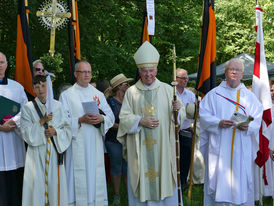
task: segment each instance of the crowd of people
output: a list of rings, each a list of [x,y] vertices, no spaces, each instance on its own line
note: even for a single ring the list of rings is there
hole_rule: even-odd
[[[192,151],[193,129],[193,111],[188,109],[188,105],[198,103],[194,93],[187,88],[188,78],[187,70],[180,68],[176,70],[177,91],[175,100],[173,87],[157,79],[158,65],[160,56],[156,48],[148,42],[144,42],[139,48],[133,57],[138,68],[139,80],[131,86],[132,79],[121,73],[110,79],[108,87],[92,83],[92,68],[88,61],[82,60],[76,63],[74,73],[76,84],[63,88],[58,101],[53,99],[49,94],[52,89],[48,81],[46,72],[41,60],[33,61],[33,89],[37,98],[28,99],[23,87],[15,81],[6,77],[7,61],[6,56],[0,51],[0,122],[0,206],[40,206],[44,205],[57,206],[94,206],[121,205],[120,187],[123,182],[127,191],[128,205],[133,206],[174,206],[183,205],[183,200],[179,197],[187,190]],[[254,186],[254,161],[259,145],[259,132],[262,120],[263,106],[254,94],[245,87],[241,81],[245,67],[239,59],[233,59],[226,64],[225,69],[226,80],[206,94],[199,104],[199,138],[197,152],[201,152],[203,156],[202,164],[194,166],[194,172],[198,171],[204,185],[204,206],[253,206],[257,195]],[[268,169],[269,180],[265,195],[274,197],[274,137],[270,139]],[[108,197],[104,155],[105,148],[109,158],[111,181],[114,193],[113,197]],[[270,81],[271,99],[274,103],[274,81]],[[236,115],[249,120],[237,125]],[[179,153],[176,155],[176,140],[179,144]],[[176,158],[180,158],[180,167],[177,169]],[[179,140],[174,139],[177,131],[179,135]],[[179,128],[175,129],[175,122],[179,123]]]

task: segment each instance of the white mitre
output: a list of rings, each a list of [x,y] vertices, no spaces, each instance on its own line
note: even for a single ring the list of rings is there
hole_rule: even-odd
[[[139,69],[146,67],[157,67],[159,60],[160,55],[159,54],[157,50],[152,44],[147,41],[145,41],[139,48],[135,54],[134,55],[134,59],[136,64]]]

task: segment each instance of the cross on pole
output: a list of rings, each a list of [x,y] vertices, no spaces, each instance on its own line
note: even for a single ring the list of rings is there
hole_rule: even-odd
[[[66,18],[70,18],[71,17],[71,13],[69,12],[58,12],[57,9],[57,4],[59,5],[61,5],[57,3],[57,0],[52,0],[51,7],[48,8],[48,11],[37,11],[36,15],[39,17],[48,17],[51,19],[50,28],[51,29],[50,36],[50,47],[49,54],[50,52],[51,56],[54,56],[55,50],[55,32],[56,28],[62,24],[64,19]],[[60,20],[62,20],[61,24],[60,25]]]

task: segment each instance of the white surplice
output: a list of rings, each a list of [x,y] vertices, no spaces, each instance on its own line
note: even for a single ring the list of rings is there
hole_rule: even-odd
[[[4,132],[0,131],[0,167],[0,171],[5,171],[14,170],[21,167],[24,167],[25,161],[25,145],[23,140],[20,136],[20,132],[18,128],[20,128],[20,120],[21,112],[20,112],[12,118],[16,124],[16,129],[12,131],[8,132]],[[27,97],[24,90],[23,86],[15,81],[7,78],[7,84],[0,84],[0,95],[5,97],[20,104],[21,108],[28,102]]]
[[[205,174],[204,195],[204,206],[225,205],[243,205],[250,206],[254,205],[254,194],[253,169],[252,169],[258,148],[258,133],[261,123],[263,109],[261,104],[255,95],[248,90],[242,83],[236,88],[231,88],[227,86],[226,81],[223,81],[219,86],[211,90],[203,99],[200,104],[200,134],[201,142],[200,149],[204,156],[206,168]],[[220,120],[229,120],[236,109],[237,92],[240,88],[240,103],[239,113],[253,116],[255,120],[250,123],[247,131],[241,131],[236,129],[232,155],[231,152],[233,127],[224,129],[219,127]],[[233,158],[232,163],[231,169],[231,158]],[[231,171],[232,173],[232,182],[231,179]]]
[[[107,197],[106,180],[105,174],[103,142],[101,137],[114,125],[114,116],[111,109],[107,103],[103,93],[90,85],[88,87],[84,88],[80,86],[76,83],[70,88],[63,92],[59,98],[67,112],[71,122],[72,130],[72,143],[66,153],[65,166],[66,166],[67,180],[69,196],[69,205],[84,206],[90,205],[99,206],[108,205]],[[104,118],[104,122],[102,122],[100,129],[88,124],[82,123],[79,129],[78,118],[84,115],[83,107],[81,103],[84,102],[93,101],[93,100],[98,102],[98,107],[105,113]]]
[[[21,122],[21,130],[22,136],[28,145],[24,175],[22,206],[45,206],[45,175],[46,155],[47,157],[46,148],[47,140],[46,140],[44,127],[40,125],[40,118],[32,102],[28,102],[22,109]],[[66,113],[62,107],[61,103],[55,100],[54,101],[54,105],[55,109],[52,120],[50,124],[55,128],[57,135],[53,137],[58,153],[63,153],[69,146],[71,142],[71,127]],[[57,153],[51,141],[50,143],[49,149],[50,153],[49,158],[48,181],[48,195],[49,205],[58,206],[58,176]],[[67,195],[66,175],[64,166],[64,165],[59,165],[60,187],[60,206],[64,206],[68,204]],[[46,113],[46,106],[40,102],[37,97],[35,100],[43,115]]]

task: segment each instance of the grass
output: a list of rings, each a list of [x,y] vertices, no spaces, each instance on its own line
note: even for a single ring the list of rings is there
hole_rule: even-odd
[[[191,200],[189,200],[187,195],[189,191],[185,191],[183,195],[183,200],[184,206],[203,206],[203,185],[194,185],[192,191]],[[128,206],[127,194],[125,185],[123,183],[121,186],[121,206]],[[113,190],[112,185],[108,185],[108,190],[109,206],[112,206],[113,194]],[[263,206],[273,206],[273,201],[271,197],[264,197],[263,200]],[[255,206],[259,206],[259,203],[257,202],[256,201]]]

